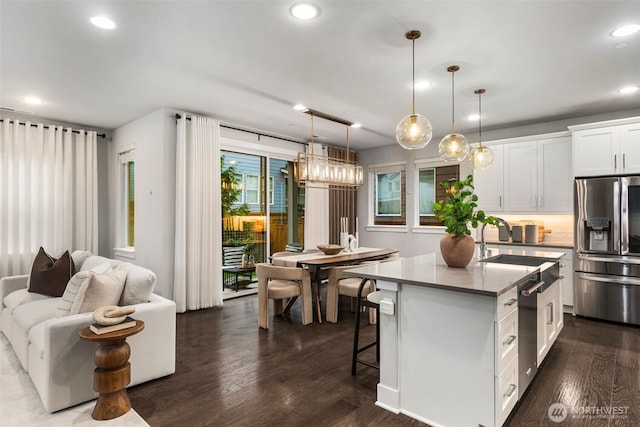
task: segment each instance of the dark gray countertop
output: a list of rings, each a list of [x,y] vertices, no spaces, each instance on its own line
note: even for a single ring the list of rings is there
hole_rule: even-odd
[[[368,265],[347,270],[345,274],[356,277],[364,277],[406,284],[440,288],[448,290],[486,295],[495,297],[502,294],[514,286],[522,279],[540,267],[533,267],[480,262],[474,258],[466,268],[452,268],[447,266],[439,253],[432,253],[412,257],[399,259],[399,260]],[[540,251],[534,256],[557,259],[563,257],[564,253]],[[492,255],[496,255],[495,250]]]

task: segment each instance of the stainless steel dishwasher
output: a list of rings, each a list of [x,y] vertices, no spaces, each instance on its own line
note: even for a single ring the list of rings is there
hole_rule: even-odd
[[[518,333],[519,337],[518,354],[518,364],[519,376],[518,380],[519,398],[522,396],[537,373],[537,307],[539,295],[551,286],[559,277],[559,261],[550,261],[540,266],[540,271],[533,273],[524,279],[518,286]]]

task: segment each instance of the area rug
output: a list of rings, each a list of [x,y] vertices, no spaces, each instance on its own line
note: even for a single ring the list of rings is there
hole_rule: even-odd
[[[118,426],[126,427],[149,426],[133,409],[126,414],[113,420],[103,421],[96,421],[92,419],[91,414],[95,405],[95,400],[50,414],[44,408],[34,386],[15,355],[11,346],[4,334],[0,333],[0,426],[14,427],[21,426],[54,426],[58,427],[71,426]]]

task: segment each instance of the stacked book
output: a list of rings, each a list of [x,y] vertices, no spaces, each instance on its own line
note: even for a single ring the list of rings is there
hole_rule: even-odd
[[[94,333],[98,335],[104,334],[121,330],[129,328],[136,326],[136,320],[128,316],[127,316],[123,322],[113,325],[101,325],[97,323],[90,324],[90,330]]]

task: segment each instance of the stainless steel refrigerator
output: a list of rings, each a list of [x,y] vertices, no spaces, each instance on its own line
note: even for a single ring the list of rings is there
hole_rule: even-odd
[[[640,325],[640,176],[627,176],[623,177],[611,177],[576,179],[574,211],[575,224],[574,285],[574,306],[575,314],[590,317],[632,324]]]

